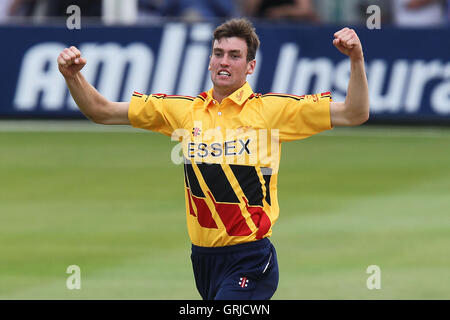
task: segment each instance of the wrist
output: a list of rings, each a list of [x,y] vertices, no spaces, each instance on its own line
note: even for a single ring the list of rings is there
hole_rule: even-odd
[[[363,54],[358,55],[352,56],[349,57],[352,64],[355,64],[364,63],[364,58]]]
[[[81,75],[80,72],[76,72],[75,74],[64,75],[63,73],[63,76],[66,82],[75,82],[79,80]]]

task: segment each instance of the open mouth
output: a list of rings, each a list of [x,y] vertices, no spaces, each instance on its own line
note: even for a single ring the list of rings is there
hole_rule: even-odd
[[[221,76],[226,76],[230,77],[232,75],[227,71],[222,70],[218,72],[218,75]]]

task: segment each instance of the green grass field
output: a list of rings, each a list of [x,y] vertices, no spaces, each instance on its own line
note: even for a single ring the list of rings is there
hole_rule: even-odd
[[[20,125],[2,122],[0,126],[0,218],[0,299],[201,299],[195,287],[190,260],[190,244],[185,223],[182,167],[170,162],[170,152],[174,144],[167,137],[141,130],[118,127],[105,129],[85,123],[26,123]],[[364,126],[356,128],[340,128],[300,141],[283,144],[279,181],[280,218],[273,229],[272,241],[277,249],[280,268],[280,283],[274,299],[450,299],[450,128],[405,128]],[[67,290],[66,284],[68,265],[78,265],[81,269],[81,290]],[[378,265],[381,269],[381,290],[367,290],[368,265]]]

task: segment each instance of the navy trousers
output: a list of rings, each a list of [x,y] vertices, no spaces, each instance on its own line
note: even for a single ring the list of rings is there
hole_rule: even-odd
[[[205,300],[267,300],[271,298],[277,289],[279,274],[277,258],[275,249],[267,237],[263,239],[242,244],[220,247],[201,247],[192,245],[192,252],[191,257],[196,285],[201,297]]]

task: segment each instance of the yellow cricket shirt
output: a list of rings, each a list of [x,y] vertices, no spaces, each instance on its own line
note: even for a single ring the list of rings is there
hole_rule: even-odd
[[[320,94],[298,96],[294,95],[272,93],[264,94],[255,94],[247,82],[242,87],[223,100],[220,104],[212,98],[212,89],[195,97],[159,94],[144,95],[135,92],[131,99],[128,116],[132,126],[159,132],[181,142],[183,155],[185,184],[186,216],[189,236],[194,245],[209,247],[232,245],[256,240],[271,236],[273,226],[279,215],[279,209],[277,197],[277,177],[282,142],[302,139],[331,128],[330,111],[331,96],[329,92]]]

